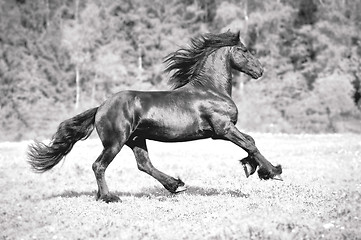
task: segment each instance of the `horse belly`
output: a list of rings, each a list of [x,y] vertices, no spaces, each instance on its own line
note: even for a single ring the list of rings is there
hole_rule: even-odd
[[[138,127],[136,132],[141,136],[148,139],[159,141],[187,141],[209,137],[210,137],[210,128],[206,126],[202,120],[198,116],[196,117],[191,114],[181,113],[169,113],[164,114],[160,114],[156,117],[145,119],[142,120]]]

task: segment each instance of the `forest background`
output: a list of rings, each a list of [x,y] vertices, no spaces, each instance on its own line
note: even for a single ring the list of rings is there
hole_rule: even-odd
[[[343,132],[361,132],[361,0],[355,0],[147,0],[0,0],[0,141],[15,141],[25,139],[50,137],[60,122],[88,108],[98,105],[113,93],[126,89],[147,90],[166,90],[170,88],[167,84],[168,74],[164,73],[163,58],[168,54],[188,44],[190,38],[206,32],[220,33],[228,30],[241,32],[242,39],[261,61],[265,68],[265,73],[261,80],[253,81],[243,74],[234,73],[234,84],[233,97],[239,109],[239,127],[246,131],[300,133]]]

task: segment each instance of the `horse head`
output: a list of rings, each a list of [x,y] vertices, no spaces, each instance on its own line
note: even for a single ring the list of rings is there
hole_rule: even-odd
[[[240,71],[249,75],[253,78],[256,79],[262,76],[264,70],[259,60],[254,56],[250,53],[250,52],[241,41],[235,46],[231,47],[230,54],[231,52],[231,67],[236,70]]]

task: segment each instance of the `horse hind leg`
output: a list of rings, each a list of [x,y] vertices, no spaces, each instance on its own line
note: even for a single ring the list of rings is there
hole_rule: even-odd
[[[132,150],[135,156],[137,163],[138,169],[150,175],[159,181],[166,189],[172,193],[178,193],[186,190],[184,182],[179,179],[176,179],[160,171],[153,166],[151,162],[149,157],[145,139],[140,139],[138,138],[127,143],[127,144]]]
[[[104,147],[103,151],[102,152],[95,162],[94,162],[92,166],[96,179],[98,187],[98,190],[96,198],[97,200],[101,200],[107,203],[112,202],[119,202],[120,198],[110,193],[105,179],[105,171],[108,166],[119,152],[121,148],[120,144],[116,144],[108,147]]]

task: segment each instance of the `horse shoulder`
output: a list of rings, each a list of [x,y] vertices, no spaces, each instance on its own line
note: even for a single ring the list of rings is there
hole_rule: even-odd
[[[236,124],[238,117],[238,110],[236,105],[233,100],[229,97],[221,95],[223,96],[218,96],[212,97],[207,99],[207,101],[203,101],[201,112],[204,117],[209,123],[213,130],[216,135],[222,135],[224,131],[227,131],[227,126],[232,124]]]

